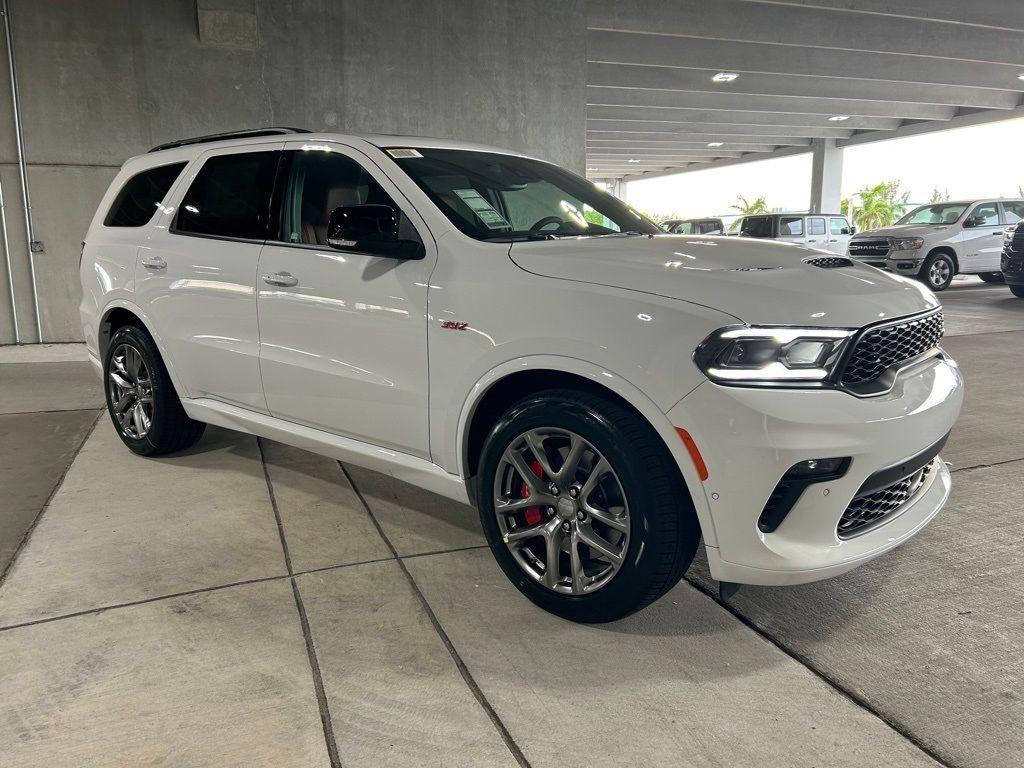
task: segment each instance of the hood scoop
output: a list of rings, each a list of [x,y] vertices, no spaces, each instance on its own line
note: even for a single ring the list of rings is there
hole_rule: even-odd
[[[814,257],[802,260],[806,264],[824,269],[832,269],[844,267],[850,267],[854,266],[854,262],[846,257],[834,256],[823,256],[819,257]]]

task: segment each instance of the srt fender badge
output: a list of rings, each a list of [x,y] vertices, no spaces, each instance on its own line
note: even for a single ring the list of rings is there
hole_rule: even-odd
[[[462,330],[466,330],[468,327],[468,323],[464,322],[454,321],[444,321],[441,325],[441,329]]]

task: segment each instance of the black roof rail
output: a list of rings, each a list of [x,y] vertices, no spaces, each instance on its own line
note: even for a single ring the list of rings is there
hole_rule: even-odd
[[[288,127],[268,127],[266,128],[234,131],[182,139],[158,145],[149,150],[150,153],[183,146],[241,138],[251,138],[268,136],[311,133],[307,129]]]

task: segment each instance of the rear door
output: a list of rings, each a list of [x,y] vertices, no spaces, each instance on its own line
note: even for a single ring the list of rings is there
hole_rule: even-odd
[[[166,346],[180,379],[191,397],[214,399],[266,413],[259,368],[258,330],[254,284],[260,251],[265,240],[274,176],[281,143],[235,146],[203,153],[185,172],[151,239],[139,250],[136,296]]]
[[[806,242],[809,246],[820,249],[828,249],[828,237],[826,227],[826,218],[819,216],[808,216],[806,219]]]
[[[801,216],[779,216],[779,226],[777,239],[783,241],[802,245],[806,243],[806,234],[804,224],[804,218]]]
[[[1003,235],[998,202],[992,201],[978,203],[969,213],[964,220],[974,219],[975,226],[962,228],[962,253],[960,259],[960,272],[975,273],[999,270]]]

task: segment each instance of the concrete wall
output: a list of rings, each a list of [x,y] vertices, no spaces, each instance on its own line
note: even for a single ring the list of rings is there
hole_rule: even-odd
[[[100,196],[123,160],[160,142],[186,136],[265,125],[287,125],[342,132],[412,133],[477,141],[525,150],[582,172],[584,168],[585,104],[585,17],[583,0],[220,0],[10,0],[36,233],[47,249],[36,260],[44,341],[79,340],[77,266],[81,240]],[[4,47],[0,64],[0,177],[5,195],[22,341],[36,341]],[[0,343],[13,341],[5,275],[0,272]]]

